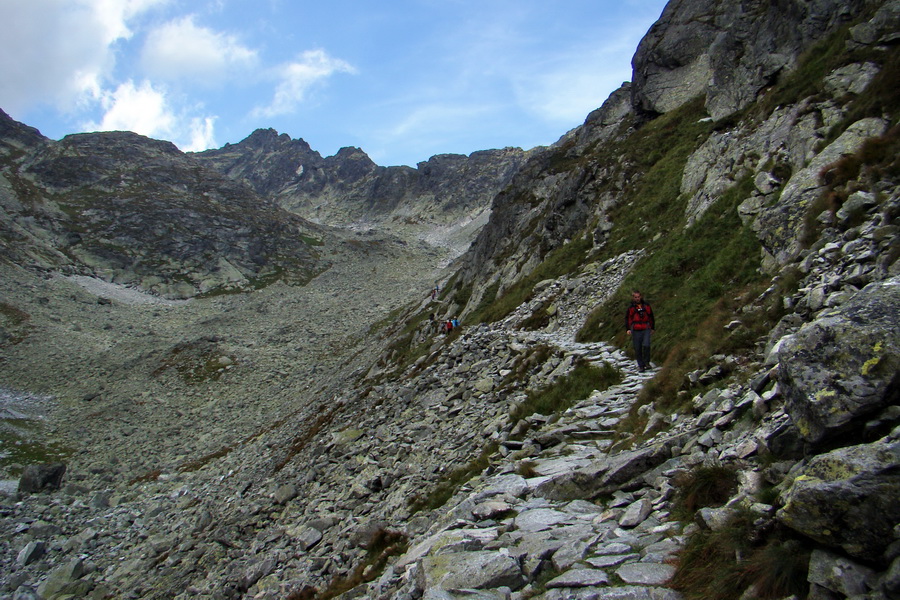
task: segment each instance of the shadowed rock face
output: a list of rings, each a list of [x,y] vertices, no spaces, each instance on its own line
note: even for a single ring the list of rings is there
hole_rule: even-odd
[[[755,100],[760,90],[769,85],[784,71],[791,70],[802,52],[826,33],[852,20],[868,7],[880,4],[863,0],[820,0],[812,3],[789,0],[774,2],[744,2],[737,0],[676,0],[668,4],[660,19],[643,39],[633,59],[634,73],[633,102],[640,109],[656,113],[666,113],[701,95],[705,95],[707,111],[716,120],[745,107]]]

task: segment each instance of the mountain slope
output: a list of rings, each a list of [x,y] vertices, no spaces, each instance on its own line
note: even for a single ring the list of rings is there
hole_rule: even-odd
[[[188,297],[201,293],[254,288],[276,279],[303,282],[325,267],[316,256],[314,236],[323,237],[321,230],[264,199],[245,186],[208,169],[167,142],[161,142],[124,132],[73,135],[55,143],[1,114],[0,139],[3,152],[3,253],[9,261],[45,268],[99,276],[118,283],[133,285],[169,297]]]

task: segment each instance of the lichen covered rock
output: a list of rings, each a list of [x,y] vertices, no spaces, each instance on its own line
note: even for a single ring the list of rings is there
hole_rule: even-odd
[[[786,525],[817,541],[834,548],[841,548],[852,556],[877,563],[883,562],[886,548],[894,539],[894,527],[900,520],[900,471],[896,468],[900,461],[900,442],[886,438],[877,442],[844,448],[814,457],[785,493],[785,505],[778,513],[778,519]]]
[[[900,311],[900,278],[895,278],[866,287],[838,311],[829,312],[803,327],[783,344],[779,350],[780,376],[786,396],[786,409],[806,442],[816,445],[847,431],[867,416],[895,402],[900,368],[900,322],[896,319]]]

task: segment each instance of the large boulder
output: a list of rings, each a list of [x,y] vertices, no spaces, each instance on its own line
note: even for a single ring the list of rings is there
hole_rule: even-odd
[[[785,408],[805,441],[814,447],[843,433],[860,427],[863,420],[885,407],[897,402],[900,367],[900,321],[896,318],[900,311],[900,276],[885,281],[870,284],[838,309],[825,313],[814,321],[805,325],[794,335],[786,339],[779,349],[779,374],[786,401]]]
[[[545,498],[560,501],[583,499],[591,499],[623,489],[634,489],[640,486],[642,477],[649,471],[662,464],[672,456],[672,446],[681,446],[689,439],[689,434],[681,434],[642,448],[626,451],[595,461],[586,467],[564,472],[559,475],[548,478],[536,487],[535,494]]]
[[[419,588],[423,590],[441,589],[446,590],[473,589],[481,590],[505,587],[515,590],[522,588],[527,583],[518,563],[514,557],[491,551],[477,551],[475,552],[453,552],[426,557],[422,559],[418,573]]]
[[[35,493],[47,491],[54,491],[60,488],[67,467],[64,463],[59,462],[55,463],[28,465],[24,470],[18,485],[18,491],[21,493]]]
[[[784,494],[785,504],[777,514],[778,519],[787,526],[827,546],[838,548],[857,558],[886,565],[885,549],[895,540],[894,526],[900,521],[900,447],[898,440],[886,438],[877,442],[839,449],[813,458]]]

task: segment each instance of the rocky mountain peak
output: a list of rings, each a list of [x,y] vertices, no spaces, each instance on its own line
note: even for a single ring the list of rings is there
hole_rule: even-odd
[[[301,139],[293,139],[288,135],[283,133],[279,134],[274,128],[269,128],[263,129],[261,128],[256,130],[238,144],[252,148],[270,150],[277,148],[291,147],[296,151],[301,152],[314,153],[308,143]],[[235,145],[227,144],[226,147],[232,147]]]
[[[270,130],[255,132],[248,140],[220,149],[197,153],[197,158],[223,174],[251,185],[260,195],[275,199],[281,206],[311,221],[332,226],[366,229],[376,228],[395,233],[403,238],[418,238],[457,255],[465,249],[485,222],[493,196],[507,184],[529,153],[513,148],[475,152],[469,156],[448,154],[435,156],[413,168],[404,166],[379,167],[361,148],[343,147],[335,155],[323,158],[301,140],[293,141]],[[436,233],[436,227],[445,228]]]
[[[26,147],[32,147],[46,142],[48,140],[36,129],[20,123],[14,120],[4,111],[0,110],[0,148],[4,148],[8,153],[11,148],[19,149]]]

